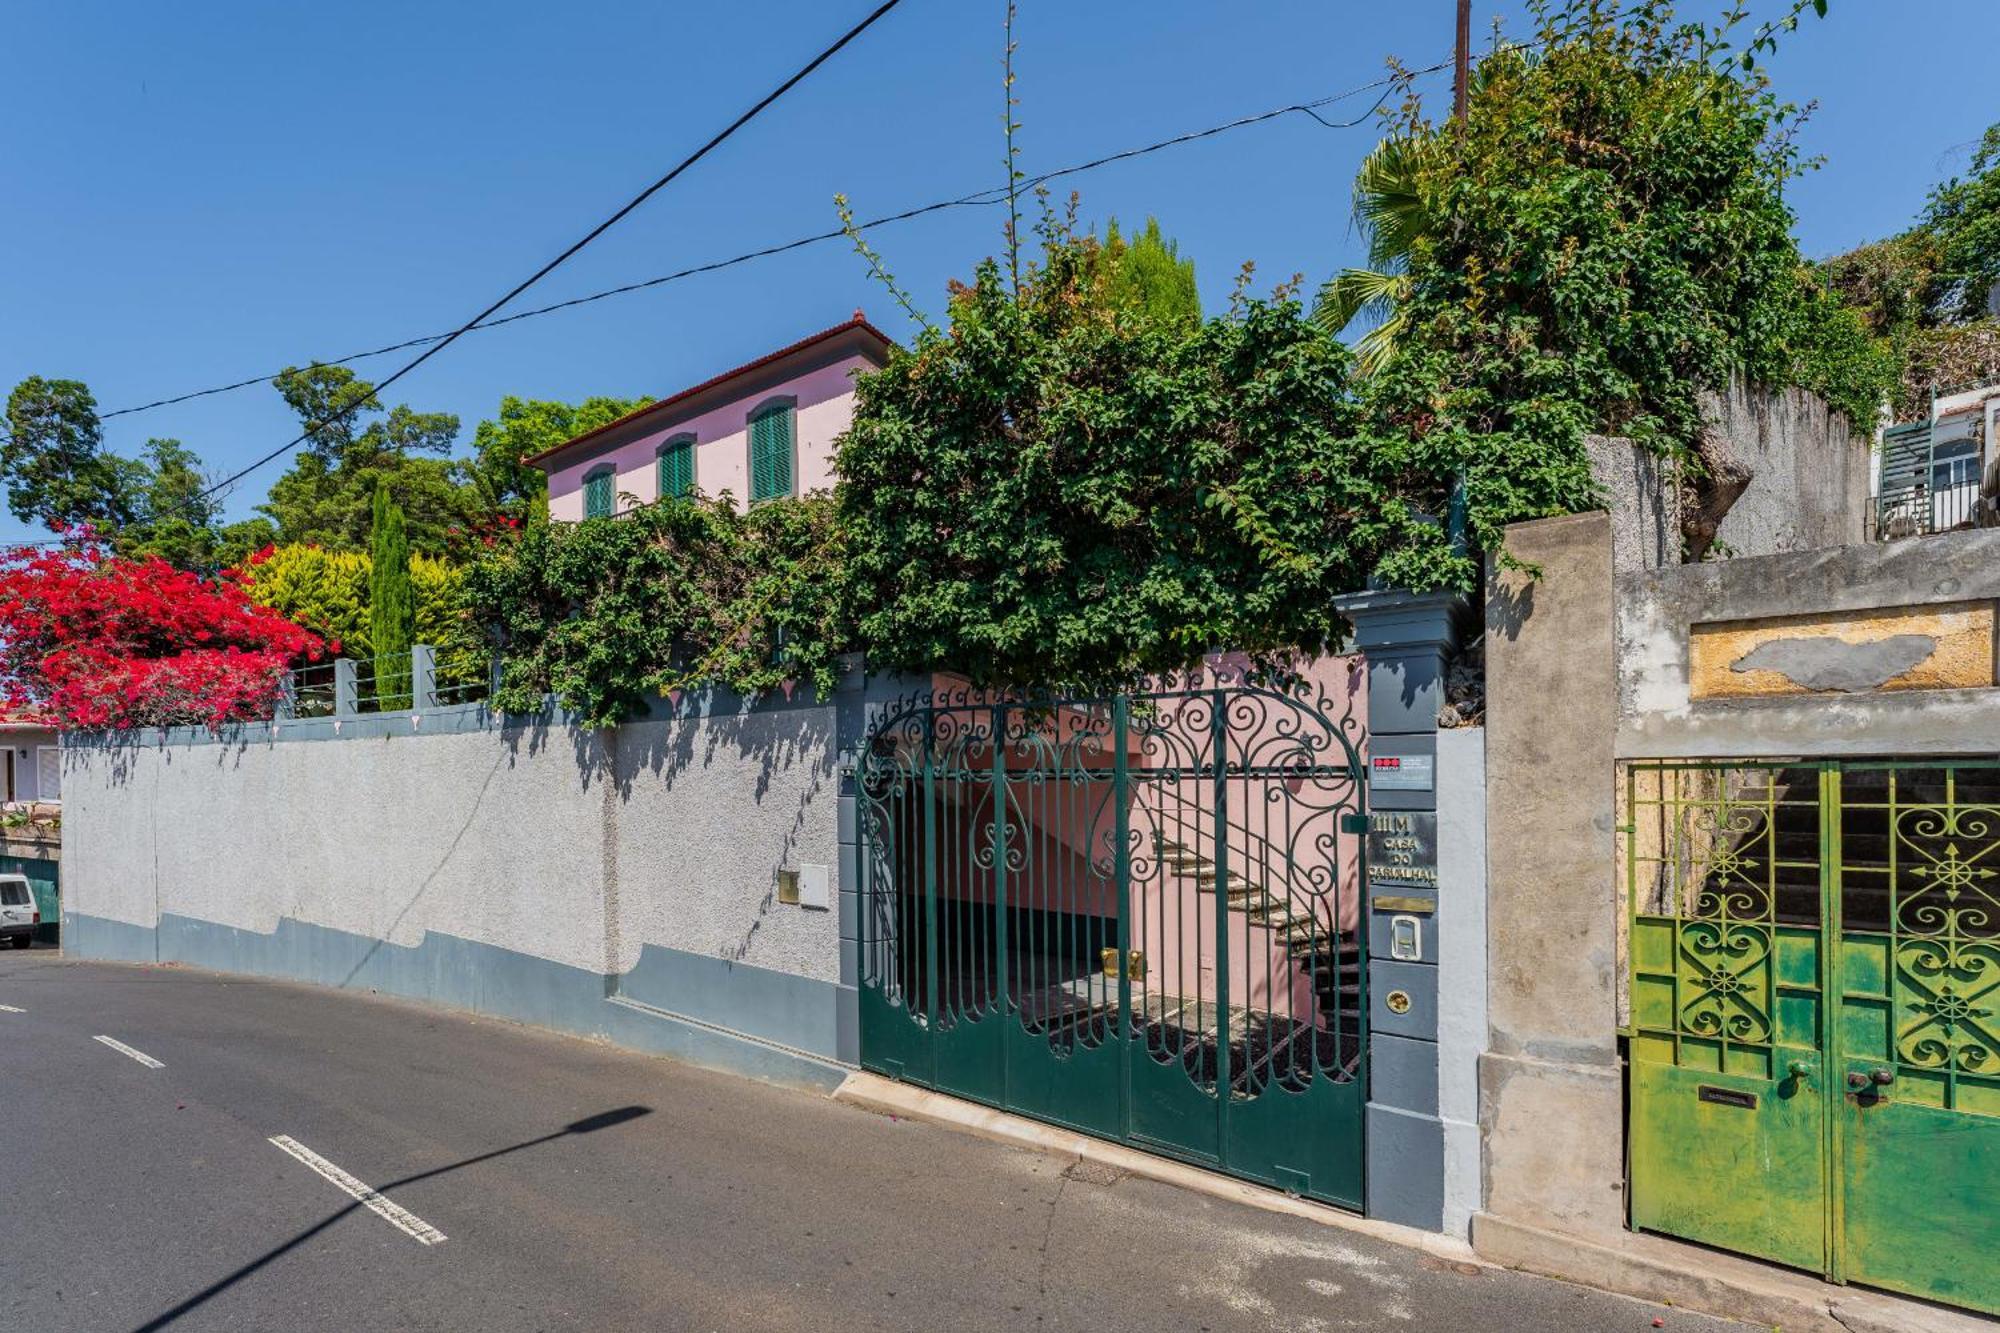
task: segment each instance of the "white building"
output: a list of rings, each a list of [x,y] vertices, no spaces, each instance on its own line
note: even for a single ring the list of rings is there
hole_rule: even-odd
[[[58,731],[46,723],[31,717],[0,715],[0,787],[0,799],[8,803],[59,802],[61,798],[61,767]]]

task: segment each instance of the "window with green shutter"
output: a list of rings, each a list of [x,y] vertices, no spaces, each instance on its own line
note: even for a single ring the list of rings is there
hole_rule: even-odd
[[[692,436],[683,436],[668,441],[662,446],[659,456],[658,490],[661,498],[681,498],[692,494],[695,488],[694,453],[694,440]]]
[[[793,494],[794,423],[795,409],[791,403],[780,403],[759,411],[750,421],[750,499],[752,504]]]
[[[584,482],[584,514],[586,518],[610,517],[613,513],[615,501],[614,491],[615,474],[612,469],[607,468],[588,475]]]

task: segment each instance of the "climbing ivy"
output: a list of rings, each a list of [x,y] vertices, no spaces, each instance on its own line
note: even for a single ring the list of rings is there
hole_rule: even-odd
[[[1104,295],[1100,243],[1052,212],[1042,220],[1040,258],[1025,269],[1020,288],[990,259],[950,295],[948,329],[929,329],[878,372],[860,377],[855,418],[838,449],[840,519],[847,526],[849,587],[861,639],[873,666],[958,672],[984,682],[1107,682],[1184,666],[1218,646],[1256,652],[1325,646],[1341,629],[1330,598],[1359,584],[1368,496],[1356,486],[1354,405],[1347,392],[1347,352],[1288,300],[1243,303],[1229,318],[1165,317]]]
[[[494,703],[509,713],[535,713],[551,695],[590,726],[613,725],[677,690],[719,683],[749,695],[797,682],[831,690],[841,647],[839,573],[842,544],[829,498],[769,501],[742,515],[728,498],[664,499],[619,516],[572,523],[530,522],[520,535],[491,549],[471,570],[467,592],[470,614],[502,652],[502,676]]]

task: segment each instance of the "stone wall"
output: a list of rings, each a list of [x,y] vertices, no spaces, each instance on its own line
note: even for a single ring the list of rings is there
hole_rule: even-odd
[[[840,864],[836,704],[805,698],[747,706],[721,695],[687,698],[654,718],[605,731],[580,730],[558,718],[504,725],[477,706],[351,720],[338,735],[324,722],[73,744],[67,754],[65,945],[79,956],[170,962],[396,993],[595,1036],[787,1081],[827,1082],[856,1057],[852,988],[842,986],[840,911],[777,903],[778,870]]]
[[[1991,753],[2000,749],[2000,701],[1994,694],[1993,606],[2000,597],[2000,530],[1984,530],[1619,574],[1616,583],[1616,646],[1620,668],[1615,737],[1619,758],[1758,757],[1808,752],[1823,755]],[[1703,674],[1753,683],[1772,674],[1758,663],[1787,664],[1786,645],[1806,683],[1780,681],[1757,693],[1705,683]],[[1724,650],[1718,667],[1707,664],[1699,640],[1721,631]],[[1917,653],[1912,661],[1884,659],[1885,646]],[[1850,688],[1820,688],[1843,676]]]
[[[1736,556],[1773,554],[1863,542],[1870,489],[1870,422],[1858,433],[1843,415],[1833,412],[1819,397],[1798,388],[1777,392],[1735,384],[1724,393],[1704,395],[1704,415],[1735,457],[1755,470],[1753,482],[1724,518],[1717,534],[1718,547]]]
[[[1798,389],[1775,392],[1734,384],[1726,392],[1703,395],[1704,416],[1724,454],[1751,470],[1752,480],[1722,520],[1716,536],[1716,555],[1731,557],[1755,556],[1858,543],[1865,539],[1870,499],[1870,441],[1816,396]],[[1658,456],[1623,437],[1593,436],[1585,440],[1594,480],[1604,495],[1611,526],[1615,568],[1624,572],[1680,564],[1682,499],[1674,473]]]

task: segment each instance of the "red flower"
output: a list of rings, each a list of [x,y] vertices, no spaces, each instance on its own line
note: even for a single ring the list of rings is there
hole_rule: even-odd
[[[34,706],[64,728],[147,726],[237,721],[268,716],[289,664],[319,650],[320,639],[254,602],[235,579],[204,580],[154,559],[130,560],[114,557],[86,535],[58,549],[0,554],[0,697],[11,707]]]

